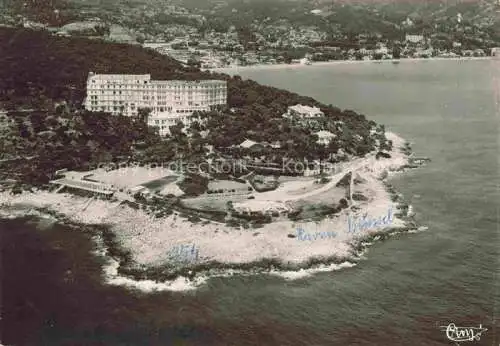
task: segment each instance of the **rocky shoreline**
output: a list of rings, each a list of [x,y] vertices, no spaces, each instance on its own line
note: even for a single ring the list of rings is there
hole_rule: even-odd
[[[412,217],[407,217],[408,205],[392,185],[385,183],[387,190],[398,204],[399,212],[394,215],[408,222],[406,228],[391,228],[367,235],[352,242],[350,254],[344,257],[331,256],[325,257],[311,257],[307,261],[299,263],[284,263],[280,260],[274,259],[264,259],[240,264],[211,261],[189,265],[177,266],[168,265],[151,267],[139,265],[133,261],[131,252],[123,247],[116,238],[116,234],[111,230],[109,225],[97,224],[78,224],[66,216],[48,208],[36,208],[30,207],[28,211],[17,208],[16,212],[9,214],[17,218],[22,216],[49,217],[55,221],[80,232],[85,232],[91,235],[96,247],[103,250],[103,256],[105,260],[116,260],[119,264],[118,275],[137,281],[150,280],[157,283],[174,280],[182,276],[191,281],[200,276],[212,277],[218,276],[270,274],[274,272],[289,271],[297,271],[314,269],[320,266],[340,265],[348,263],[354,265],[359,262],[362,254],[375,242],[387,239],[393,235],[417,230],[418,226]]]
[[[21,215],[13,211],[20,205],[1,204],[0,216],[6,212],[15,217],[30,215],[39,216],[47,215],[64,224],[90,233],[97,247],[104,250],[100,252],[106,259],[117,262],[117,275],[134,280],[148,280],[158,283],[177,279],[183,277],[193,281],[202,276],[223,276],[228,273],[237,274],[262,274],[288,271],[297,272],[305,270],[313,270],[327,266],[357,263],[363,253],[373,242],[387,239],[391,235],[404,232],[417,231],[419,227],[409,212],[411,208],[402,195],[395,190],[386,180],[388,170],[399,172],[416,167],[402,164],[402,160],[397,161],[400,169],[392,169],[377,171],[382,173],[378,178],[392,201],[398,210],[395,216],[404,223],[365,234],[364,236],[351,239],[344,239],[348,250],[325,254],[319,244],[319,249],[311,248],[311,253],[304,259],[293,261],[282,258],[265,257],[253,260],[235,262],[218,260],[214,258],[206,258],[203,262],[184,265],[177,265],[166,262],[162,263],[139,263],[131,247],[124,246],[122,234],[106,219],[106,215],[100,218],[96,217],[85,222],[79,222],[75,214],[54,211],[55,201],[59,201],[58,205],[66,203],[55,198],[43,207],[32,206],[28,203],[22,201],[23,209]],[[401,151],[407,159],[407,163],[412,163],[411,147],[406,143]],[[418,167],[428,159],[417,161]],[[387,197],[380,197],[383,202]],[[109,207],[111,210],[119,205]],[[99,205],[93,207],[99,208]]]

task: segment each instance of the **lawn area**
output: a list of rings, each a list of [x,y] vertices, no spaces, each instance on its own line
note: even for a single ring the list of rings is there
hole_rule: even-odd
[[[125,188],[130,188],[139,185],[144,185],[154,181],[164,179],[164,178],[173,179],[169,182],[174,181],[177,177],[171,170],[160,167],[155,168],[145,167],[140,167],[127,167],[121,168],[107,172],[103,169],[98,169],[88,172],[92,174],[89,178],[97,181],[115,185],[116,187]],[[168,183],[162,183],[161,184],[167,185]]]
[[[142,186],[147,187],[147,188],[156,192],[159,192],[164,189],[164,187],[171,183],[176,181],[179,177],[170,175],[162,178],[150,181],[146,183],[143,183]]]

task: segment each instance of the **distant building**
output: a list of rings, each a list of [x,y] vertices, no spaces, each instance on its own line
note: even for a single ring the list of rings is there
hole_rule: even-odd
[[[312,107],[298,104],[298,105],[288,107],[287,113],[281,115],[285,118],[289,119],[293,123],[297,123],[303,126],[314,126],[318,124],[320,119],[324,117],[324,113],[317,107]]]
[[[23,23],[23,27],[25,28],[36,29],[45,29],[46,27],[47,26],[41,23],[29,21],[25,20]]]
[[[328,131],[323,130],[318,132],[315,133],[318,137],[317,143],[319,144],[328,145],[331,141],[331,140],[337,136]]]
[[[239,147],[243,149],[247,149],[253,151],[258,151],[264,149],[265,146],[264,145],[254,141],[247,139],[245,141],[240,144],[239,143]]]
[[[374,51],[369,49],[368,49],[364,47],[361,47],[358,52],[363,56],[371,55],[370,54]]]
[[[300,62],[300,64],[305,65],[311,65],[311,62],[309,58],[303,58],[299,60]]]
[[[61,30],[56,32],[56,36],[65,37],[70,37],[71,35],[66,31]]]
[[[6,112],[0,110],[0,127],[5,126],[10,122],[10,119],[8,117]]]
[[[422,35],[416,35],[406,34],[405,39],[405,41],[413,43],[419,43],[424,41],[424,36]]]
[[[266,142],[262,142],[261,144],[268,146],[274,149],[278,149],[281,148],[281,142],[279,141],[275,141],[270,143]]]
[[[495,47],[497,48],[492,48],[491,52],[491,56],[495,57],[496,59],[500,59],[500,47]]]
[[[408,17],[407,17],[405,21],[402,22],[402,25],[406,26],[410,27],[408,26],[413,26],[414,24],[412,20]]]
[[[317,107],[311,107],[306,105],[296,104],[298,105],[288,107],[288,111],[283,116],[287,118],[312,118],[323,117],[324,113]]]
[[[160,135],[165,135],[169,133],[169,127],[180,121],[186,125],[190,125],[190,118],[194,111],[207,111],[218,105],[227,105],[227,82],[222,80],[200,80],[192,81],[170,80],[152,80],[149,74],[139,75],[117,74],[97,74],[90,72],[87,82],[87,96],[85,102],[85,109],[92,111],[108,112],[114,115],[137,116],[139,108],[151,108],[151,113],[147,123],[151,126],[158,127]]]
[[[434,52],[435,51],[431,48],[427,49],[417,49],[415,56],[420,57],[429,57],[433,56]]]
[[[388,48],[386,46],[382,46],[377,49],[376,49],[375,53],[379,54],[383,54],[384,55],[388,54]]]
[[[140,185],[127,189],[127,194],[133,196],[139,193],[141,196],[145,196],[145,195],[148,190],[147,188],[141,185]]]

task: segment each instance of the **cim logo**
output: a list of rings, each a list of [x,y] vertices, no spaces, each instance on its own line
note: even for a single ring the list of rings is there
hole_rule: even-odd
[[[482,333],[487,331],[487,329],[482,327],[482,324],[479,325],[479,327],[459,327],[454,324],[455,323],[451,323],[447,326],[440,326],[441,330],[445,331],[446,335],[449,340],[455,342],[457,346],[460,342],[474,341],[479,341]]]

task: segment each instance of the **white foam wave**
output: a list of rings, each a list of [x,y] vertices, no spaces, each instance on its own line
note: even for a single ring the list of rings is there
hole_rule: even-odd
[[[198,277],[192,280],[182,276],[170,281],[158,282],[151,280],[137,280],[122,276],[118,274],[119,262],[113,259],[108,259],[108,262],[103,269],[105,274],[105,282],[110,285],[122,286],[138,290],[149,293],[163,291],[181,291],[194,290],[207,281],[207,278],[203,277]]]
[[[298,270],[300,271],[271,271],[269,274],[276,276],[278,276],[291,281],[300,279],[312,276],[314,274],[322,272],[328,272],[340,270],[346,268],[350,268],[355,266],[357,264],[347,261],[339,264],[321,265],[315,268],[303,269]]]

